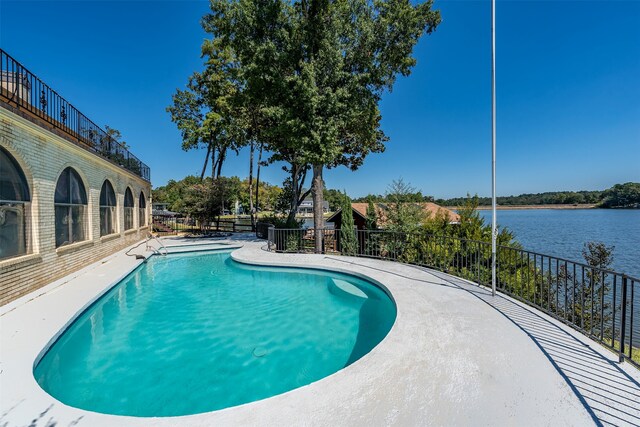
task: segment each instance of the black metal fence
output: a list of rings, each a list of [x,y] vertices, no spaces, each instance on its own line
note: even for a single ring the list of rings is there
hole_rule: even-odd
[[[176,234],[180,232],[196,234],[204,234],[212,232],[230,232],[234,233],[239,232],[252,232],[255,230],[250,223],[248,224],[239,223],[234,220],[224,220],[216,219],[209,221],[199,221],[187,218],[166,216],[162,215],[152,215],[152,227],[154,232],[162,234]]]
[[[497,289],[548,314],[594,339],[619,354],[621,360],[626,359],[640,368],[640,280],[621,273],[574,261],[517,248],[498,245],[496,260]],[[355,237],[357,242],[355,252],[347,255],[375,258],[408,263],[433,268],[487,286],[491,286],[491,243],[446,236],[425,234],[408,234],[375,230],[357,230]],[[268,249],[276,252],[313,253],[315,248],[313,230],[283,229],[270,228],[268,235]],[[341,236],[340,230],[326,229],[322,231],[324,253],[342,253]]]
[[[0,99],[7,104],[20,110],[25,111],[69,135],[84,148],[136,174],[146,180],[150,182],[150,168],[129,151],[126,147],[116,141],[97,125],[80,112],[60,95],[3,50],[0,48]]]
[[[313,253],[315,250],[315,234],[314,229],[280,229],[270,228],[268,235],[268,244],[269,250],[273,250],[279,252],[304,253]],[[323,253],[338,253],[338,235],[334,229],[323,229],[319,231],[322,233],[323,249]]]

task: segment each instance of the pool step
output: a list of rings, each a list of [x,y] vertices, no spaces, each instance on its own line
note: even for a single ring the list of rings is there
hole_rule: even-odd
[[[194,252],[209,251],[222,250],[237,249],[241,247],[241,245],[237,245],[221,244],[212,244],[190,245],[179,245],[165,246],[168,254],[172,254]]]
[[[329,286],[329,291],[335,295],[354,297],[362,299],[366,299],[368,298],[367,294],[363,292],[360,288],[344,280],[338,279],[331,279]]]

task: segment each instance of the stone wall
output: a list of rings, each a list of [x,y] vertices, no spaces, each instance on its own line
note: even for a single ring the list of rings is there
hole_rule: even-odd
[[[146,200],[147,224],[151,210],[151,184],[136,175],[33,123],[5,109],[0,107],[0,145],[14,157],[22,169],[28,182],[31,199],[29,206],[30,214],[26,224],[29,231],[29,255],[0,260],[0,305],[4,305],[55,280],[82,268],[146,237],[149,230],[148,226],[139,227],[139,197],[142,191]],[[56,248],[55,242],[54,205],[54,194],[59,175],[66,167],[73,167],[82,178],[88,198],[87,229],[87,240]],[[117,197],[117,210],[116,233],[106,236],[100,236],[100,224],[99,203],[101,187],[107,178],[113,186]],[[134,228],[124,232],[124,193],[128,187],[132,190],[134,201]]]

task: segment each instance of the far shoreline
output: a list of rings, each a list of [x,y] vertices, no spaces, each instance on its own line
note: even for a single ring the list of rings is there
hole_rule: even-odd
[[[543,209],[566,210],[589,209],[595,209],[597,204],[553,204],[551,205],[516,205],[512,206],[506,205],[498,205],[496,210],[528,210]],[[463,206],[446,206],[447,209],[455,210],[459,210],[465,207]],[[475,209],[480,210],[490,210],[493,208],[490,206],[479,206]]]

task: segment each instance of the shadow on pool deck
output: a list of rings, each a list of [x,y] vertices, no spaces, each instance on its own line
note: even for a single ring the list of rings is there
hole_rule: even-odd
[[[519,304],[501,295],[492,298],[491,291],[461,279],[430,270],[426,270],[437,277],[470,293],[498,311],[528,335],[546,356],[572,389],[591,415],[597,425],[640,426],[640,383],[617,365],[618,363],[604,356],[531,308]],[[612,353],[612,358],[618,357]]]
[[[499,294],[494,299],[490,290],[460,278],[419,266],[411,266],[418,270],[426,272],[440,279],[443,283],[410,277],[411,279],[430,285],[453,286],[469,293],[495,309],[530,337],[545,355],[571,388],[589,413],[596,425],[633,426],[640,426],[640,382],[623,370],[614,359],[618,356],[612,353],[610,359],[604,356],[532,308],[527,307]],[[346,262],[396,275],[388,270],[341,259],[337,257],[331,257],[335,260]]]

